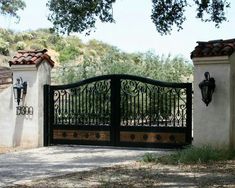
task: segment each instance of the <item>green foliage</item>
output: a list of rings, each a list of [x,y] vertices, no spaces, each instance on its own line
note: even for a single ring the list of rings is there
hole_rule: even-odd
[[[165,155],[160,157],[153,156],[151,157],[155,159],[152,162],[167,164],[175,164],[173,165],[180,164],[190,164],[205,163],[209,163],[215,161],[223,161],[228,160],[235,159],[235,150],[225,149],[217,149],[210,146],[196,147],[192,146],[185,149],[181,150],[169,155]],[[148,162],[145,155],[141,161]]]
[[[183,24],[186,19],[186,17],[184,13],[186,11],[186,7],[190,7],[192,3],[186,0],[178,0],[172,1],[164,0],[158,1],[160,0],[152,0],[153,4],[152,13],[151,18],[156,27],[156,29],[161,35],[166,34],[170,34],[174,25],[178,28],[178,31],[182,29]],[[230,7],[230,4],[225,0],[215,0],[211,1],[207,0],[194,0],[194,2],[197,8],[196,10],[197,18],[201,19],[201,21],[210,22],[214,22],[216,27],[220,27],[219,26],[222,22],[227,20],[226,16],[225,15],[225,9]],[[204,17],[207,16],[207,18]]]
[[[51,14],[48,19],[53,23],[54,29],[63,33],[80,32],[85,32],[89,34],[91,30],[95,28],[95,24],[98,19],[102,22],[115,22],[113,17],[112,6],[117,0],[110,0],[88,1],[82,0],[78,2],[70,0],[69,1],[61,0],[49,0],[47,4],[51,12]],[[192,7],[193,3],[196,7],[196,17],[206,22],[214,22],[217,28],[223,21],[226,21],[227,19],[225,15],[226,9],[230,7],[230,4],[225,0],[215,0],[211,1],[207,0],[195,0],[191,1],[185,0],[176,0],[172,1],[168,0],[152,0],[152,13],[151,18],[157,30],[161,35],[166,34],[170,34],[174,25],[181,31],[183,23],[186,19],[185,12],[187,7]]]
[[[8,56],[9,54],[9,43],[5,41],[1,38],[0,39],[0,54],[5,55],[3,56]]]
[[[150,153],[145,153],[143,156],[141,161],[145,162],[146,163],[152,163],[157,162],[157,159],[156,154]]]
[[[14,35],[14,42],[16,43],[23,40],[23,38],[21,34],[19,33],[18,33]]]
[[[116,0],[107,0],[91,1],[87,1],[83,0],[78,2],[74,1],[54,0],[50,0],[47,5],[52,13],[49,17],[49,19],[53,24],[55,29],[61,31],[62,33],[81,32],[85,31],[86,30],[88,34],[91,30],[91,29],[95,27],[95,24],[97,17],[103,22],[112,22],[114,21],[112,13],[112,3],[116,2],[114,1]]]
[[[30,49],[33,50],[40,50],[44,49],[44,46],[40,44],[36,43],[35,43],[31,45],[30,44]]]
[[[0,14],[5,15],[7,15],[18,18],[19,20],[19,17],[17,13],[19,10],[23,10],[26,6],[24,1],[22,0],[1,0],[0,3]]]
[[[100,41],[92,40],[85,44],[76,36],[61,36],[52,32],[48,29],[41,29],[34,31],[30,31],[18,33],[14,33],[8,30],[0,29],[0,36],[1,54],[9,55],[10,51],[22,50],[27,49],[40,50],[46,48],[55,50],[53,58],[58,57],[58,62],[60,66],[56,69],[54,77],[55,78],[55,82],[59,84],[75,82],[84,79],[95,76],[107,74],[129,74],[142,76],[164,81],[179,82],[184,81],[192,75],[192,65],[183,58],[181,57],[163,56],[159,56],[150,51],[143,53],[132,53],[132,54],[123,52],[116,48]]]
[[[27,46],[25,42],[21,41],[20,41],[18,42],[17,42],[16,46],[16,50],[24,50],[26,47]]]
[[[9,43],[9,44],[14,42],[14,35],[13,31],[5,29],[0,28],[0,38],[4,39],[4,41]]]
[[[60,51],[60,54],[59,59],[61,63],[65,63],[72,59],[74,59],[79,55],[79,51],[78,48],[72,45],[69,45],[65,47],[64,46],[63,50]]]
[[[27,32],[23,32],[22,34],[21,32],[21,36],[23,40],[32,40],[34,38],[32,34]]]
[[[70,83],[66,79],[68,76],[70,81],[74,82],[91,77],[100,75],[109,74],[126,74],[137,75],[150,78],[164,81],[177,82],[181,82],[183,78],[189,78],[192,74],[192,65],[187,62],[181,57],[176,57],[172,58],[171,56],[165,57],[164,56],[160,57],[156,55],[152,52],[141,53],[135,54],[130,54],[124,53],[115,48],[111,47],[103,56],[91,56],[90,52],[83,54],[83,61],[81,61],[75,66],[71,66],[71,68],[69,63],[62,69],[64,77],[62,83]],[[76,57],[77,52],[73,53]],[[62,54],[63,54],[67,51],[65,50]],[[100,53],[97,50],[96,53]],[[64,57],[69,57],[68,55]],[[71,77],[70,73],[73,75]],[[71,53],[71,51],[68,52]]]
[[[61,40],[61,37],[58,35],[49,35],[47,39],[48,43],[55,45]]]

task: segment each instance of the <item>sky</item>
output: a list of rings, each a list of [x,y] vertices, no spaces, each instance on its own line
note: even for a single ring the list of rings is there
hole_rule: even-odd
[[[231,8],[225,13],[230,22],[224,22],[218,30],[213,23],[204,23],[195,18],[196,13],[194,7],[187,9],[186,13],[187,19],[183,25],[183,30],[178,32],[176,29],[170,35],[162,36],[157,32],[154,25],[151,20],[151,0],[118,0],[113,7],[113,12],[116,23],[105,23],[97,22],[95,32],[90,33],[90,37],[83,34],[76,34],[85,42],[91,39],[96,39],[117,47],[121,50],[127,52],[145,52],[150,50],[159,55],[166,55],[170,54],[174,56],[181,55],[190,61],[190,54],[197,44],[196,41],[205,41],[221,39],[228,39],[235,38],[235,1],[230,0],[231,4]],[[47,0],[25,0],[27,6],[24,10],[19,12],[21,19],[17,25],[14,19],[7,17],[0,16],[1,27],[3,27],[17,31],[34,30],[34,29],[52,27],[52,24],[47,19],[49,11],[46,5]]]

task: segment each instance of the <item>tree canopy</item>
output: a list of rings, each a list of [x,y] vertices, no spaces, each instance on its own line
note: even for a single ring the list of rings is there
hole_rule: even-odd
[[[5,15],[7,15],[18,18],[19,20],[19,15],[16,13],[20,10],[23,10],[25,7],[26,6],[24,1],[22,0],[1,0],[0,3],[0,14]]]
[[[115,0],[54,0],[49,0],[47,4],[51,12],[49,19],[53,24],[55,29],[63,33],[80,32],[85,32],[89,34],[91,30],[95,28],[95,24],[98,19],[102,22],[115,22],[114,16],[112,10],[113,4],[117,1]],[[196,6],[196,17],[200,19],[205,22],[214,22],[217,28],[222,22],[227,20],[225,13],[226,8],[230,8],[230,4],[225,0],[159,0],[152,0],[152,13],[151,18],[156,27],[156,29],[161,35],[166,34],[170,34],[174,25],[180,30],[183,28],[182,25],[186,19],[185,12],[187,7]]]
[[[55,30],[63,33],[80,32],[80,33],[85,32],[89,34],[91,30],[95,29],[95,24],[98,19],[102,22],[115,22],[113,11],[113,5],[117,0],[48,0],[47,5],[51,13],[48,18],[53,24]],[[214,22],[217,28],[222,22],[227,20],[225,13],[226,9],[230,7],[230,3],[225,0],[152,0],[152,11],[151,18],[156,27],[156,31],[162,35],[171,33],[173,27],[176,26],[180,30],[183,28],[182,25],[186,19],[185,13],[187,7],[196,7],[196,17],[200,19],[204,22]],[[0,14],[5,15],[9,15],[14,17],[19,18],[17,11],[25,9],[25,4],[24,0],[0,0]]]

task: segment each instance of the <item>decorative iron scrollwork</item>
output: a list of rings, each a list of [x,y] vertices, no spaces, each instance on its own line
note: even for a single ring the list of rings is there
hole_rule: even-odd
[[[110,80],[100,80],[102,81],[93,82],[69,89],[62,89],[54,91],[54,123],[58,125],[101,125],[110,126],[111,102],[111,97]]]
[[[135,80],[122,80],[121,83],[121,126],[146,126],[171,127],[186,127],[186,92],[186,88],[177,88],[161,86],[146,83]]]

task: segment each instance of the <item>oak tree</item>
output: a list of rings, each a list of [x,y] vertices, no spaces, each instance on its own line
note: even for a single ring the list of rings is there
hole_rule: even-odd
[[[51,13],[49,16],[49,20],[53,23],[55,29],[60,32],[68,34],[72,32],[86,32],[88,35],[92,29],[95,29],[95,24],[98,19],[102,22],[115,22],[113,15],[113,4],[117,0],[49,0],[47,4]],[[226,8],[230,8],[230,3],[225,0],[152,0],[152,13],[151,18],[156,27],[156,29],[161,35],[166,34],[170,34],[174,25],[180,30],[182,29],[182,25],[186,19],[185,12],[187,7],[196,7],[196,17],[200,19],[205,22],[214,22],[217,28],[222,22],[227,20],[225,13]]]
[[[23,10],[24,9],[26,5],[24,1],[22,0],[0,0],[0,14],[4,15],[8,15],[16,18],[19,19],[19,15],[17,13],[19,10]]]

